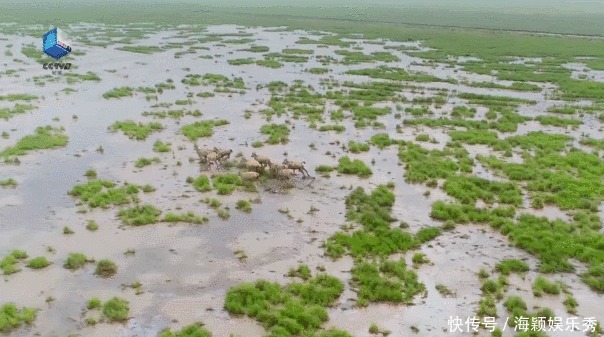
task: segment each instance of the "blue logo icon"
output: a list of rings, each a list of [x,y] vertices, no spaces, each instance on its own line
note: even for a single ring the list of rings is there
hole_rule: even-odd
[[[47,32],[43,37],[43,52],[57,60],[67,55],[71,52],[71,47],[64,43],[60,40],[57,28],[54,28]]]

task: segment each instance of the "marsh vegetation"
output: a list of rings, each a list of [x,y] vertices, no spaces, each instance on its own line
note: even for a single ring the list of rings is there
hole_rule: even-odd
[[[504,325],[505,317],[550,317],[566,313],[604,318],[593,302],[604,294],[602,242],[604,84],[601,74],[604,44],[596,38],[464,29],[464,18],[403,12],[389,5],[367,8],[367,18],[348,8],[299,6],[260,8],[246,3],[247,16],[221,7],[196,12],[175,2],[169,7],[139,9],[122,25],[64,24],[78,48],[66,60],[91,69],[65,71],[62,76],[30,74],[28,68],[46,60],[32,42],[39,29],[25,25],[1,25],[0,34],[16,42],[5,50],[8,68],[1,70],[0,117],[2,132],[0,155],[5,163],[0,184],[0,228],[1,270],[5,280],[1,294],[0,331],[35,335],[48,325],[57,335],[131,333],[164,337],[225,335],[347,337],[368,335],[424,335],[447,327],[431,314],[442,311],[446,301]],[[373,21],[372,17],[394,22],[421,19],[441,25],[455,21],[456,29],[412,27]],[[68,289],[104,296],[87,301],[83,316]],[[579,20],[565,31],[594,33],[598,24],[585,25]],[[125,16],[100,6],[95,15],[121,22]],[[538,15],[522,28],[550,27]],[[113,60],[110,67],[90,61],[93,55]],[[237,26],[199,25],[206,22],[235,22]],[[20,305],[49,306],[39,312]],[[72,16],[85,23],[91,13]],[[496,330],[490,335],[507,337],[508,331]],[[23,303],[9,302],[23,292]],[[59,15],[69,21],[72,8]],[[495,17],[497,27],[510,27]],[[306,169],[320,174],[311,178]]]

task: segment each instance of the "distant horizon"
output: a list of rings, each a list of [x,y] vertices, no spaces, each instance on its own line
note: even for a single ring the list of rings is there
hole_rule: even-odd
[[[310,19],[340,21],[361,21],[392,24],[477,29],[484,29],[595,36],[604,36],[604,0],[540,0],[528,2],[521,0],[463,0],[459,1],[431,0],[382,1],[372,0],[309,0],[302,3],[289,0],[200,0],[174,0],[120,1],[116,0],[98,1],[65,0],[57,4],[39,0],[25,2],[21,0],[4,0],[0,6],[0,22],[37,23],[47,24],[52,21],[61,24],[73,22],[122,23],[140,22],[204,24],[243,22],[270,22],[277,25],[288,25],[294,19],[301,20]],[[215,11],[212,15],[191,8],[205,8]]]

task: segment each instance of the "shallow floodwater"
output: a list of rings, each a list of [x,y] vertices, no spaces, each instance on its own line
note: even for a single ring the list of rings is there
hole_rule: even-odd
[[[231,66],[226,60],[238,58],[261,58],[261,54],[241,50],[251,45],[204,43],[210,50],[201,49],[174,59],[175,48],[148,55],[116,50],[116,46],[102,47],[79,45],[77,36],[90,28],[86,24],[69,27],[74,50],[86,51],[86,55],[73,57],[74,73],[94,72],[103,80],[70,85],[77,91],[66,95],[64,77],[37,87],[30,78],[50,73],[20,53],[23,45],[40,43],[36,37],[3,35],[11,43],[11,53],[25,64],[3,59],[1,70],[23,68],[17,74],[0,76],[0,94],[29,93],[40,97],[33,112],[0,121],[0,131],[9,131],[10,139],[0,139],[0,149],[9,146],[41,125],[63,126],[70,140],[66,148],[33,152],[20,158],[21,165],[0,164],[0,179],[12,177],[20,184],[15,189],[0,189],[0,257],[15,249],[26,250],[30,256],[46,255],[54,265],[39,271],[27,269],[6,277],[0,289],[0,303],[9,302],[42,309],[34,325],[14,331],[11,336],[29,336],[39,331],[42,336],[153,336],[166,327],[178,327],[202,320],[215,336],[264,336],[265,330],[252,319],[230,317],[222,308],[226,291],[235,284],[263,279],[285,283],[288,269],[304,262],[313,269],[322,264],[328,273],[348,281],[353,262],[348,257],[334,262],[324,257],[321,244],[345,222],[345,198],[355,186],[371,189],[389,182],[396,183],[393,216],[409,225],[409,232],[441,224],[430,218],[431,204],[437,200],[452,200],[441,189],[406,183],[395,147],[349,155],[340,147],[350,140],[364,142],[377,133],[387,132],[393,138],[413,141],[417,134],[427,132],[437,142],[421,144],[429,149],[441,149],[449,139],[446,132],[423,127],[395,129],[402,122],[391,115],[380,117],[386,129],[356,129],[350,119],[341,123],[347,127],[343,133],[317,132],[306,121],[274,116],[271,123],[291,123],[290,143],[252,148],[250,143],[266,139],[258,131],[265,122],[260,112],[271,97],[268,90],[255,88],[275,80],[290,84],[299,79],[323,94],[321,79],[366,82],[369,78],[343,74],[346,70],[372,67],[376,64],[329,65],[329,75],[311,75],[303,69],[321,66],[313,57],[305,64],[286,63],[278,70],[251,65]],[[432,262],[416,271],[428,291],[426,297],[417,296],[413,306],[371,305],[365,309],[353,308],[355,294],[348,285],[337,307],[331,308],[329,326],[341,328],[356,336],[369,336],[368,327],[373,322],[392,332],[391,336],[454,336],[446,330],[449,316],[469,317],[476,311],[481,294],[477,272],[482,268],[492,268],[501,258],[522,258],[535,270],[536,258],[509,245],[505,237],[485,227],[467,225],[448,231],[420,249]],[[144,111],[157,111],[150,105],[187,99],[187,92],[213,91],[212,85],[187,88],[179,82],[188,74],[212,73],[244,78],[246,93],[218,94],[210,98],[193,98],[193,104],[168,108],[200,109],[203,119],[227,119],[231,124],[215,128],[213,137],[197,140],[201,146],[229,148],[247,158],[255,151],[280,161],[284,158],[304,162],[315,179],[294,179],[294,188],[274,194],[259,185],[258,192],[238,192],[219,199],[230,208],[230,219],[222,220],[202,200],[207,196],[216,197],[215,192],[199,193],[185,179],[200,174],[194,147],[178,130],[200,118],[188,116],[175,120],[140,116]],[[143,203],[150,203],[165,212],[191,211],[211,218],[207,224],[195,225],[162,223],[132,228],[122,226],[115,207],[81,213],[75,199],[66,194],[74,185],[88,181],[83,172],[93,167],[102,179],[155,186],[158,191],[140,196]],[[253,33],[254,44],[268,46],[273,53],[286,48],[301,48],[342,59],[333,52],[340,47],[295,44],[300,37],[321,38],[303,31],[285,32],[230,26],[210,26],[205,33]],[[126,298],[131,304],[130,318],[126,324],[102,323],[90,328],[83,320],[96,314],[85,311],[86,301],[94,295],[104,300],[116,295]],[[553,104],[540,93],[526,93],[468,87],[446,83],[415,84],[429,89],[443,89],[537,100],[538,105],[521,109],[519,113],[533,117]],[[71,273],[61,266],[69,252],[82,252],[95,259],[112,258],[120,268],[116,277],[106,280],[93,276],[93,265]],[[603,297],[590,291],[575,275],[554,275],[568,284],[579,303],[578,314],[604,320]],[[439,77],[483,81],[485,77],[445,67],[424,65],[410,53],[388,50],[401,59],[387,65],[425,72]],[[316,165],[334,165],[343,154],[371,163],[374,174],[368,179],[333,174],[328,178],[314,174]],[[166,128],[142,141],[130,140],[120,132],[111,133],[107,129],[115,120],[158,121]],[[143,93],[116,100],[103,99],[102,94],[114,88],[153,86],[172,78],[177,89],[163,92],[157,101],[146,101]],[[145,46],[194,41],[199,35],[180,36],[177,30],[159,32],[133,43]],[[542,299],[528,304],[547,305],[558,315],[566,318],[562,296]],[[598,123],[587,123],[569,132],[578,139],[583,132],[602,139]],[[528,294],[536,274],[528,273],[525,280],[510,279],[516,292]],[[159,156],[162,163],[139,169],[133,167],[136,158]],[[234,209],[238,199],[256,199],[250,215]],[[351,39],[365,53],[384,50],[384,46]],[[172,152],[159,154],[151,150],[157,139],[171,143]],[[473,172],[484,179],[501,179],[478,164]],[[444,284],[457,295],[443,298],[435,289],[435,284]],[[561,210],[544,208],[540,213],[551,218],[565,218]],[[515,134],[523,134],[543,127],[527,122]],[[140,280],[144,294],[138,295],[125,285]],[[95,220],[101,228],[94,233],[83,228],[88,220]],[[488,148],[467,147],[472,156],[488,153]],[[437,113],[446,115],[455,104],[454,98]],[[243,263],[232,252],[242,249],[248,257]],[[62,235],[63,226],[74,228],[76,234]],[[578,331],[550,336],[583,336]],[[253,114],[249,120],[243,116],[247,109]],[[131,248],[137,252],[132,256],[123,254]],[[392,102],[380,105],[396,109]],[[289,209],[289,217],[278,210]],[[505,337],[514,335],[506,328]],[[219,55],[211,59],[199,57]]]

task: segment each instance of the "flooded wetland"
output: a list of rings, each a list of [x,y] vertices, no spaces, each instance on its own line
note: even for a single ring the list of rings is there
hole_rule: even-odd
[[[554,37],[522,36],[535,45],[511,54],[478,38],[475,54],[443,41],[332,32],[320,29],[300,30],[277,26],[219,24],[215,25],[79,24],[60,26],[74,52],[60,61],[71,63],[71,69],[51,70],[41,66],[50,61],[38,48],[46,26],[1,25],[2,56],[0,74],[0,336],[213,336],[218,337],[475,336],[599,336],[599,322],[604,321],[604,71],[604,42],[565,41],[548,57]],[[564,329],[541,332],[520,332],[515,317],[560,317]],[[462,331],[451,331],[451,318],[463,319]],[[476,332],[469,331],[464,321],[476,316]],[[492,332],[484,318],[493,317],[498,327]],[[578,323],[576,329],[565,329],[573,316]],[[593,318],[594,333],[583,324]]]

